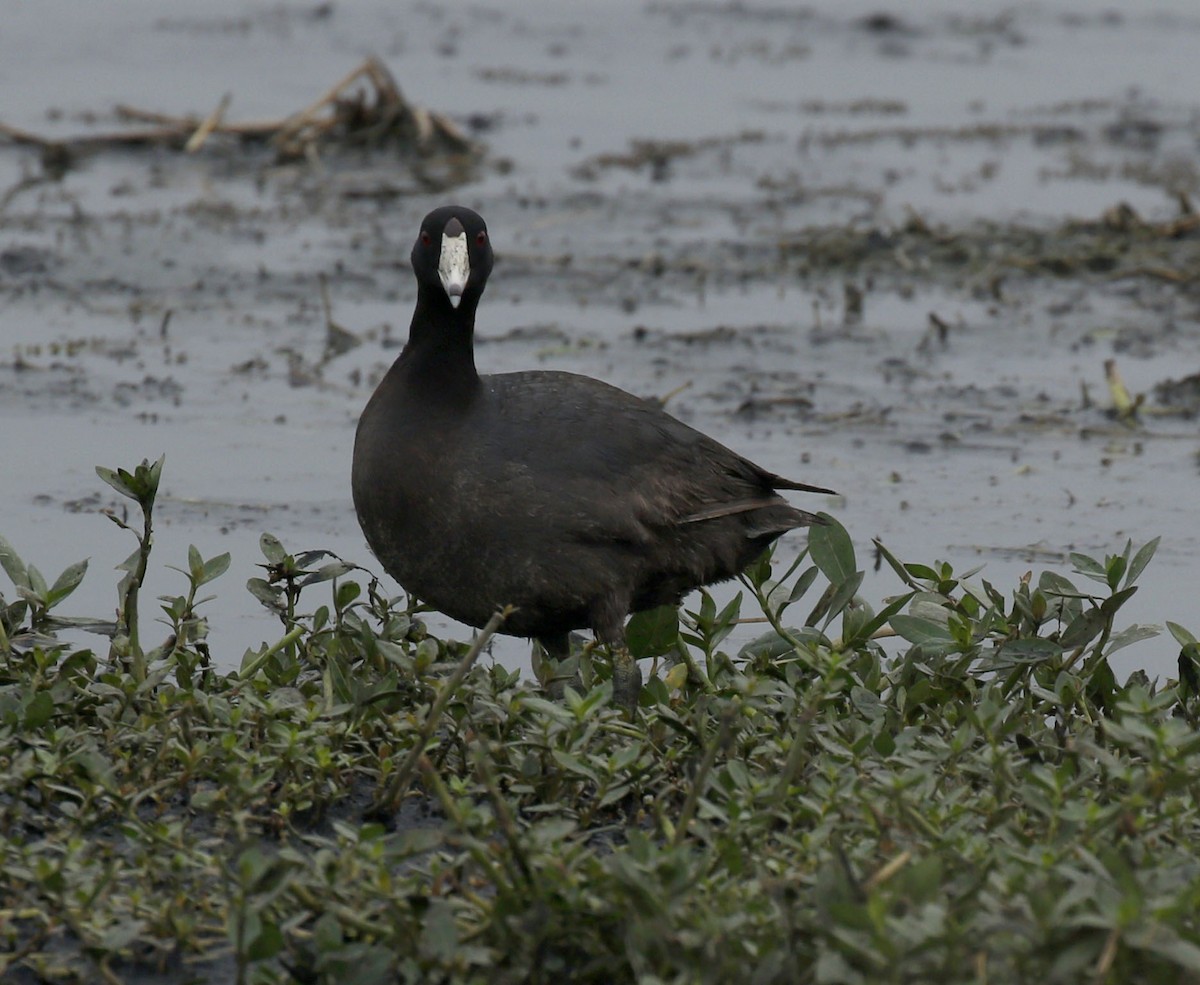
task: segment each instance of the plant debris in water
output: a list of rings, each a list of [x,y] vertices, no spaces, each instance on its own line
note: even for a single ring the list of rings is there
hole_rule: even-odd
[[[194,154],[202,149],[213,136],[272,146],[279,161],[314,159],[324,146],[376,147],[393,144],[409,152],[467,154],[478,149],[448,117],[408,102],[383,62],[371,56],[327,91],[316,102],[280,120],[232,122],[225,119],[232,98],[227,93],[207,115],[175,116],[129,106],[117,106],[118,117],[141,124],[138,128],[100,134],[88,134],[68,140],[54,140],[0,122],[0,137],[14,144],[39,147],[47,171],[63,172],[80,151],[163,145]]]
[[[1116,681],[1108,658],[1156,630],[1117,622],[1158,542],[1097,559],[1075,554],[1072,578],[1050,570],[1003,591],[943,564],[904,564],[879,545],[900,592],[876,611],[857,595],[863,575],[847,534],[836,522],[811,530],[807,550],[782,575],[766,556],[744,575],[743,591],[721,612],[706,593],[690,608],[640,614],[630,624],[630,646],[654,667],[633,723],[612,707],[607,663],[579,654],[582,687],[553,702],[514,672],[477,663],[487,632],[469,647],[427,636],[417,608],[383,596],[374,579],[322,551],[293,554],[264,534],[264,575],[248,588],[281,619],[281,636],[244,657],[239,672],[216,674],[206,648],[205,593],[229,563],[191,551],[181,571],[187,591],[157,600],[169,633],[154,647],[138,631],[161,462],[99,474],[140,509],[140,521],[113,516],[138,542],[123,568],[115,622],[63,619],[56,611],[86,574],[81,562],[51,582],[0,539],[0,560],[16,591],[0,603],[0,976],[7,982],[714,982],[1200,982],[1198,644],[1183,626],[1168,625],[1180,647],[1179,682]],[[760,610],[767,633],[735,654],[722,647],[743,606]],[[103,653],[75,642],[81,625],[110,637]]]

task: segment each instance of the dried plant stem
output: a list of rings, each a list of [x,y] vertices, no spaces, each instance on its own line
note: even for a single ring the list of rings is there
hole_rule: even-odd
[[[371,813],[380,813],[398,806],[406,795],[417,770],[419,761],[425,750],[449,701],[491,638],[512,611],[510,607],[494,614],[479,634],[452,674],[444,681],[421,726],[407,758],[391,779],[386,788],[375,802]]]

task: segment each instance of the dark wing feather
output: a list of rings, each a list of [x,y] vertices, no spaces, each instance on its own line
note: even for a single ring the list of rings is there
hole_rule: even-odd
[[[546,486],[540,498],[553,496],[564,508],[553,518],[571,529],[561,532],[580,540],[620,540],[635,544],[652,541],[661,529],[770,508],[779,508],[778,533],[817,519],[791,507],[775,493],[776,487],[824,493],[830,490],[777,477],[666,413],[656,404],[590,378],[567,373],[533,372],[483,377],[492,406],[496,441],[488,450],[517,468],[526,457],[537,461],[539,481]],[[512,435],[538,434],[539,449],[515,441]],[[572,503],[588,503],[587,515],[572,514]]]

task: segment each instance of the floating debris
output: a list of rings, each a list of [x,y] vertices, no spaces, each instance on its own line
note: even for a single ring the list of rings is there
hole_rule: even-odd
[[[1104,363],[1105,375],[1113,405],[1111,413],[1117,420],[1127,423],[1136,423],[1138,412],[1144,400],[1144,394],[1132,395],[1125,384],[1118,369],[1116,359],[1107,359]]]
[[[0,140],[40,148],[46,171],[60,174],[69,168],[78,153],[107,149],[165,146],[190,154],[198,153],[216,138],[232,138],[243,143],[262,144],[273,148],[278,161],[313,159],[326,147],[396,147],[403,151],[455,155],[476,152],[477,146],[446,116],[409,103],[383,62],[371,56],[307,107],[280,120],[232,122],[225,118],[233,97],[225,93],[209,114],[176,116],[124,105],[116,106],[116,116],[143,126],[115,131],[55,140],[0,122]]]
[[[1200,374],[1192,374],[1181,378],[1164,380],[1154,385],[1154,394],[1160,410],[1163,414],[1189,418],[1200,416]]]

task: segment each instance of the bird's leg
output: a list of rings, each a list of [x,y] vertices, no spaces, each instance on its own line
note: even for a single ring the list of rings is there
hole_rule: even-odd
[[[561,700],[566,686],[580,687],[577,667],[568,662],[570,651],[570,641],[568,633],[556,636],[540,638],[536,641],[545,655],[540,667],[535,663],[535,672],[541,685],[552,700]]]
[[[642,675],[635,659],[622,639],[621,642],[610,647],[612,655],[612,687],[614,703],[625,711],[630,718],[634,717],[637,709],[642,683]]]
[[[614,704],[624,710],[631,719],[635,716],[642,683],[642,676],[636,661],[627,646],[625,634],[625,618],[630,608],[630,598],[614,595],[601,600],[592,610],[592,627],[596,638],[608,646],[612,663],[612,691]]]
[[[535,641],[544,654],[544,660],[534,663],[535,674],[546,693],[552,700],[562,700],[566,686],[570,686],[581,692],[585,689],[581,675],[581,668],[575,659],[569,659],[569,636],[539,639]],[[636,661],[625,644],[623,633],[617,635],[617,640],[606,645],[611,658],[613,701],[632,718],[637,707],[642,683],[642,675]],[[596,644],[589,643],[585,649],[589,649]]]
[[[537,681],[543,688],[547,688],[554,675],[557,665],[555,653],[554,641],[550,639],[535,638],[532,642],[531,655],[531,668]]]

